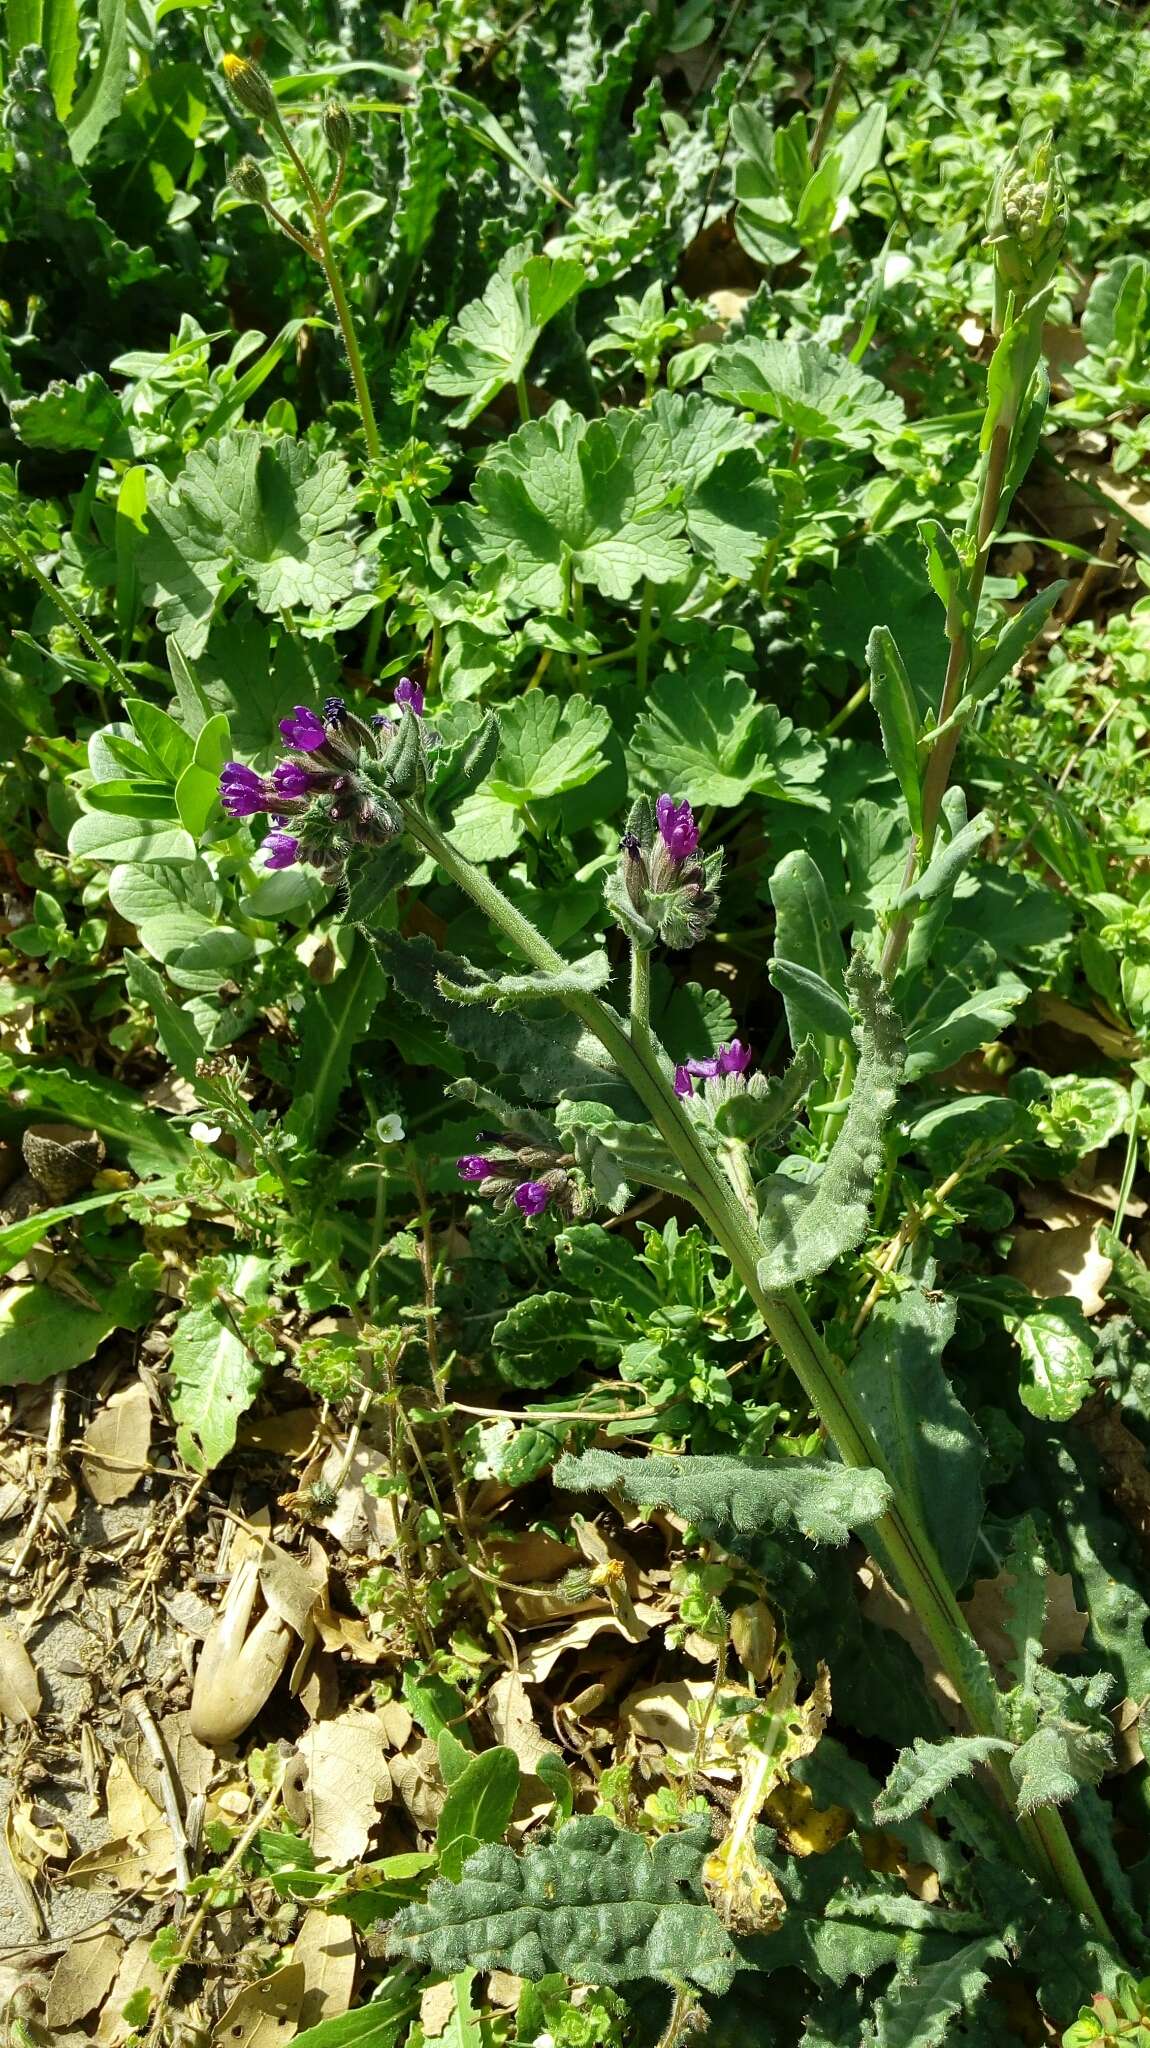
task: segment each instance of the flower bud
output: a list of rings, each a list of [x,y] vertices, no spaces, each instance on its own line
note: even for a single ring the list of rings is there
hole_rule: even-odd
[[[226,81],[234,99],[244,109],[260,119],[278,121],[279,117],[276,99],[270,82],[262,70],[252,62],[233,53],[227,53],[223,59],[223,68]]]
[[[995,181],[989,206],[986,245],[992,249],[998,286],[1026,301],[1050,282],[1058,263],[1068,224],[1067,195],[1051,136],[1047,135],[1026,161],[1017,149],[1006,159]]]
[[[321,117],[324,136],[330,149],[339,156],[345,155],[350,146],[353,133],[353,124],[349,111],[344,102],[334,96],[324,106]]]
[[[266,206],[269,197],[265,176],[258,162],[250,156],[244,156],[229,171],[230,182],[238,195],[243,198]]]

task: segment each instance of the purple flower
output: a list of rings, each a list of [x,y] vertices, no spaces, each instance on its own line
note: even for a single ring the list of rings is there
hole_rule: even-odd
[[[305,796],[313,786],[313,777],[296,761],[286,759],[277,763],[272,773],[271,782],[275,794],[278,798],[289,800]]]
[[[300,842],[298,838],[289,833],[277,830],[269,834],[263,841],[261,850],[267,855],[266,868],[270,871],[276,871],[288,868],[296,863],[299,854]]]
[[[393,731],[393,722],[383,713],[374,713],[369,720],[372,730],[378,733]]]
[[[736,1038],[727,1046],[720,1047],[716,1059],[716,1072],[720,1075],[732,1073],[743,1073],[751,1063],[752,1053],[750,1045],[745,1046]]]
[[[304,753],[314,752],[324,745],[327,736],[324,724],[320,717],[308,707],[296,706],[292,714],[279,722],[279,730],[288,744]]]
[[[669,794],[662,794],[656,802],[656,818],[660,835],[667,850],[673,859],[681,862],[696,852],[699,841],[699,834],[690,804],[685,800],[678,805]]]
[[[547,1206],[550,1198],[550,1189],[542,1181],[525,1181],[515,1188],[512,1199],[525,1217],[535,1217],[543,1213]]]
[[[233,818],[250,817],[266,810],[267,798],[262,778],[250,767],[232,760],[224,766],[219,779],[219,793],[222,806],[226,813]]]
[[[675,1093],[681,1096],[693,1093],[691,1077],[712,1079],[734,1073],[743,1073],[750,1064],[753,1056],[750,1048],[737,1039],[718,1049],[717,1053],[705,1059],[693,1059],[675,1068]]]
[[[323,709],[323,720],[328,727],[336,727],[343,723],[346,716],[346,705],[345,700],[337,696],[330,696],[324,700]]]
[[[423,689],[408,677],[402,677],[396,687],[394,693],[394,700],[401,709],[410,708],[416,717],[423,717],[425,700]]]
[[[457,1160],[457,1170],[461,1179],[468,1182],[476,1182],[484,1180],[492,1174],[493,1170],[490,1160],[481,1155],[464,1155]]]

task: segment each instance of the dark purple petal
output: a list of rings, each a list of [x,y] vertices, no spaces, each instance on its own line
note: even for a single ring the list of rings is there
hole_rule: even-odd
[[[297,706],[291,715],[280,721],[279,730],[288,744],[304,753],[314,752],[324,745],[327,736],[325,727],[320,717],[308,707]]]
[[[750,1064],[753,1056],[749,1045],[744,1045],[736,1038],[727,1046],[720,1046],[716,1060],[716,1072],[720,1075],[744,1072]]]
[[[684,860],[698,849],[699,835],[690,804],[685,800],[678,805],[669,794],[662,794],[656,802],[656,818],[660,834],[669,854],[676,860]]]
[[[468,1182],[477,1182],[489,1177],[493,1171],[492,1163],[483,1155],[464,1155],[457,1160],[457,1170],[461,1179]]]
[[[550,1198],[550,1191],[546,1185],[539,1181],[526,1181],[515,1187],[512,1199],[525,1217],[535,1217],[543,1213],[547,1206]]]
[[[314,785],[314,777],[298,762],[288,759],[279,762],[273,770],[271,781],[275,795],[284,799],[293,799],[305,796]]]
[[[267,855],[266,868],[270,871],[276,871],[288,868],[296,863],[299,856],[300,842],[296,836],[283,831],[274,831],[263,840],[261,850]]]
[[[690,1068],[685,1064],[679,1064],[675,1066],[674,1077],[674,1093],[681,1098],[687,1098],[693,1096],[693,1083]]]
[[[401,709],[409,707],[417,717],[422,717],[424,712],[424,693],[421,687],[408,677],[402,677],[394,690],[394,700]]]
[[[330,696],[324,700],[323,709],[323,721],[329,727],[337,727],[344,722],[347,712],[345,700],[337,696]]]
[[[685,1063],[688,1074],[705,1079],[715,1078],[720,1071],[718,1056],[713,1056],[703,1060],[693,1059]]]
[[[232,760],[226,764],[221,772],[219,782],[220,801],[225,812],[233,818],[251,817],[267,809],[267,796],[262,778],[250,767]]]
[[[390,732],[394,729],[392,721],[383,713],[376,713],[371,716],[370,723],[372,730],[378,733]]]

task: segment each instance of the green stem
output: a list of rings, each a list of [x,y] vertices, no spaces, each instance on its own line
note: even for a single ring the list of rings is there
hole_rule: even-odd
[[[12,533],[5,528],[4,539],[16,555],[22,569],[35,580],[94,658],[105,667],[123,696],[130,697],[138,694],[131,681],[115,659],[102,645],[73,604],[41,569],[33,557],[27,553]]]
[[[515,388],[520,422],[525,424],[530,422],[532,416],[525,372],[521,371],[516,379]]]
[[[879,1470],[891,1486],[892,1505],[874,1527],[875,1547],[896,1578],[977,1733],[1001,1733],[1000,1697],[914,1505],[902,1499],[840,1364],[829,1354],[796,1293],[767,1294],[757,1277],[761,1247],[752,1200],[732,1186],[718,1161],[705,1149],[648,1031],[630,1034],[616,1011],[594,995],[571,991],[563,1000],[599,1039],[623,1077],[634,1087],[683,1173],[686,1193],[709,1226],[761,1315],[768,1333],[787,1359],[845,1465]],[[562,957],[485,874],[462,856],[424,815],[405,804],[406,820],[413,836],[535,969],[557,975],[565,965]],[[1059,1815],[1051,1808],[1018,1822],[1029,1857],[1045,1876],[1053,1874],[1071,1902],[1110,1943],[1109,1931]],[[995,1772],[1005,1800],[1013,1808],[1015,1795],[1004,1757]]]
[[[290,157],[307,195],[317,254],[335,307],[363,426],[369,462],[378,462],[381,452],[381,443],[370,392],[342,274],[331,242],[325,202],[292,140],[286,126],[280,118],[275,124],[278,136]]]

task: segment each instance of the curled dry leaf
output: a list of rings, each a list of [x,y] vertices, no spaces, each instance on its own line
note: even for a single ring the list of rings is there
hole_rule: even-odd
[[[380,1807],[390,1802],[393,1795],[384,1733],[373,1713],[350,1708],[332,1720],[314,1723],[301,1738],[297,1748],[307,1767],[307,1794],[310,1844],[319,1864],[335,1867],[362,1859]]]
[[[266,1702],[287,1663],[294,1635],[288,1623],[266,1606],[253,1622],[260,1582],[259,1560],[249,1556],[240,1563],[229,1584],[222,1608],[203,1645],[196,1672],[191,1705],[190,1726],[196,1740],[215,1750],[233,1742],[249,1725]]]
[[[84,1432],[85,1451],[99,1455],[83,1457],[81,1468],[86,1485],[98,1504],[113,1504],[131,1494],[146,1469],[150,1449],[152,1414],[148,1392],[141,1380],[119,1389],[91,1419]]]
[[[0,1717],[19,1723],[29,1724],[40,1711],[41,1702],[39,1678],[34,1664],[20,1637],[10,1625],[0,1622]]]
[[[135,2031],[132,2023],[124,2018],[124,2007],[136,1992],[145,1991],[156,1995],[162,1988],[163,1972],[151,1957],[152,1937],[142,1936],[134,1940],[124,1952],[114,1983],[101,2011],[94,2038],[99,2048],[119,2048]]]
[[[1007,1630],[1007,1596],[1016,1583],[1015,1575],[1004,1569],[993,1578],[976,1580],[969,1598],[960,1603],[976,1639],[986,1653],[1001,1683],[1010,1684],[1008,1663],[1016,1654]],[[1076,1607],[1072,1575],[1046,1570],[1046,1607],[1042,1630],[1042,1658],[1047,1665],[1082,1653],[1090,1617]]]
[[[1046,1229],[1016,1231],[1006,1270],[1039,1298],[1070,1297],[1078,1301],[1086,1317],[1096,1316],[1105,1304],[1105,1290],[1113,1264],[1099,1249],[1098,1234],[1104,1223],[1095,1210],[1057,1190],[1030,1189],[1024,1202],[1028,1212],[1047,1225]]]
[[[10,1804],[4,1820],[5,1842],[18,1875],[30,1884],[40,1877],[47,1861],[64,1859],[69,1853],[68,1837],[63,1827],[37,1815],[33,1802],[24,1793],[16,1793]]]

